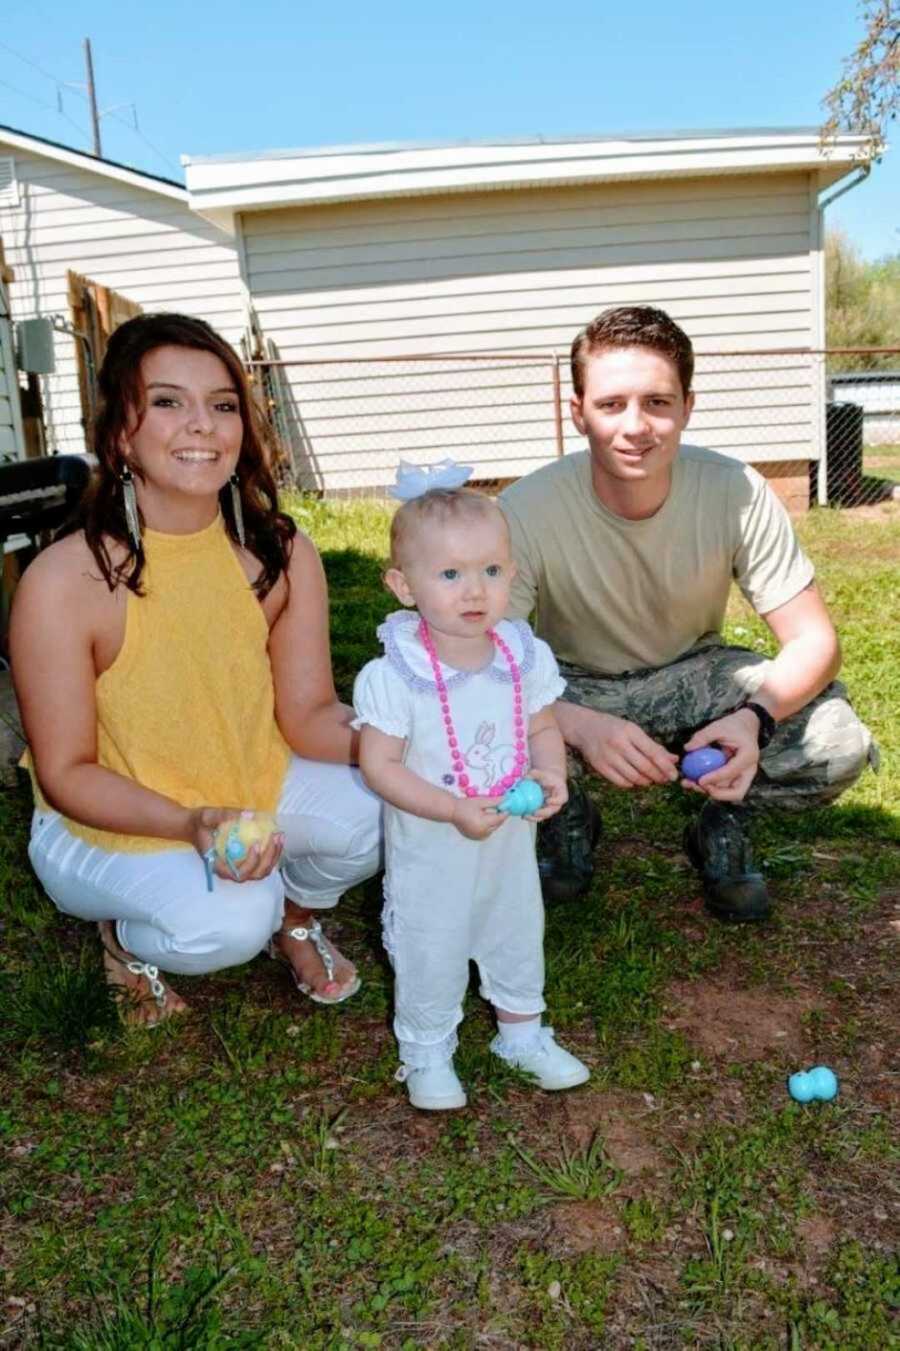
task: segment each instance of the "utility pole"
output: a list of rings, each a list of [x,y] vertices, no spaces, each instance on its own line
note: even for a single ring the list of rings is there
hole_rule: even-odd
[[[90,38],[84,38],[84,46],[87,80],[87,89],[90,107],[93,135],[93,152],[98,158],[102,158],[99,118],[97,104]]]

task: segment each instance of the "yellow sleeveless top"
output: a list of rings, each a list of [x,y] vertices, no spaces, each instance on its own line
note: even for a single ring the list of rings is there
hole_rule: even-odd
[[[128,591],[124,642],[117,658],[96,681],[97,763],[189,807],[208,805],[275,811],[291,753],[275,722],[273,681],[268,651],[269,630],[263,610],[246,578],[219,516],[209,527],[192,535],[168,535],[145,529],[143,539],[146,563],[142,577],[143,597]],[[75,835],[106,850],[140,853],[191,846],[162,838],[120,835],[66,820],[67,828]]]

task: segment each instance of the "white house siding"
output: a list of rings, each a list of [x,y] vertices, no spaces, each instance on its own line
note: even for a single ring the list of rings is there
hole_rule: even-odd
[[[751,462],[799,460],[817,455],[809,359],[704,359],[704,354],[811,345],[815,329],[809,175],[796,172],[483,193],[248,212],[242,217],[247,281],[263,329],[284,359],[303,358],[319,364],[288,368],[285,381],[310,481],[330,489],[375,486],[391,481],[398,456],[436,458],[446,453],[475,464],[480,477],[509,477],[530,471],[556,454],[550,353],[562,354],[563,399],[569,394],[566,355],[574,333],[600,309],[619,303],[652,303],[664,307],[689,331],[698,352],[697,405],[691,438]],[[416,361],[392,365],[374,360],[389,356],[421,357],[437,353],[527,353],[528,362]],[[565,450],[578,449],[582,442],[565,418]],[[322,358],[353,358],[350,364],[324,364]]]
[[[19,187],[19,205],[0,204],[0,232],[15,279],[10,289],[15,320],[59,314],[69,317],[67,273],[70,269],[118,292],[147,309],[177,310],[204,318],[234,342],[246,325],[235,240],[170,197],[16,149],[13,153]],[[42,378],[49,447],[60,452],[84,451],[74,338],[59,333],[55,341],[56,374]]]
[[[0,462],[24,457],[24,442],[18,376],[15,359],[9,297],[6,284],[0,275]]]

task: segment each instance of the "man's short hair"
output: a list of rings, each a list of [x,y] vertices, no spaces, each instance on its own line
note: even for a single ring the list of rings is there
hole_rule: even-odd
[[[663,311],[649,306],[622,306],[606,310],[589,323],[574,339],[571,350],[571,370],[574,393],[579,398],[583,397],[587,361],[589,357],[605,350],[615,349],[644,348],[655,351],[670,359],[676,367],[685,398],[691,391],[694,367],[694,355],[691,342],[684,330]]]

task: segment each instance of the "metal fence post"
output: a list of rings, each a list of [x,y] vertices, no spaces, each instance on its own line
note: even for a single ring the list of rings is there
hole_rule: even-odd
[[[826,356],[820,353],[812,358],[818,365],[818,369],[814,371],[812,383],[815,400],[816,435],[818,440],[819,456],[817,464],[816,489],[816,505],[823,507],[828,505],[828,494],[827,490],[828,474],[827,402]]]
[[[554,356],[551,370],[554,408],[554,420],[557,457],[562,457],[564,453],[564,442],[561,399],[560,361],[558,354]]]

